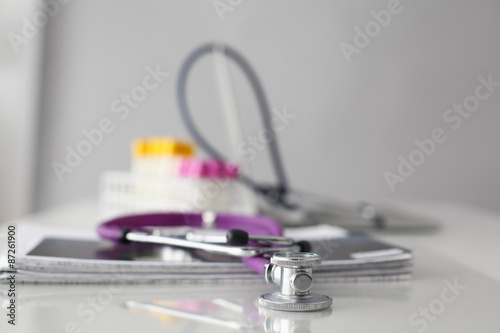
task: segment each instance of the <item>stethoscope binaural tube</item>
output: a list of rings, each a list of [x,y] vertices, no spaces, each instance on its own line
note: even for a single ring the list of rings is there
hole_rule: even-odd
[[[209,252],[242,257],[244,263],[250,268],[263,275],[265,264],[269,261],[268,257],[277,252],[290,252],[308,250],[306,242],[295,243],[288,239],[281,237],[283,233],[282,228],[279,223],[267,217],[224,214],[218,214],[211,227],[221,230],[227,230],[237,235],[233,241],[244,243],[243,246],[231,246],[202,242],[192,241],[175,237],[170,237],[159,234],[155,234],[154,229],[158,230],[163,227],[187,227],[200,228],[204,226],[205,222],[202,214],[190,213],[159,213],[155,214],[144,214],[119,217],[98,225],[97,232],[102,238],[121,243],[138,242],[161,244],[203,250]],[[267,238],[269,244],[261,245]]]

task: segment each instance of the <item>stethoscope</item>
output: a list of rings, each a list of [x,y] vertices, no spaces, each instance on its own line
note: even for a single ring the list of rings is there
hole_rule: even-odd
[[[360,202],[353,206],[343,204],[339,202],[335,203],[329,198],[298,191],[294,191],[290,189],[278,147],[276,135],[273,131],[268,131],[268,147],[275,175],[277,179],[277,184],[273,186],[260,185],[241,171],[238,179],[250,188],[261,198],[260,207],[261,212],[274,218],[286,225],[301,225],[327,223],[334,221],[354,219],[365,221],[377,228],[383,228],[385,224],[385,218],[371,204]],[[243,56],[235,50],[225,45],[211,43],[199,47],[189,54],[181,67],[177,83],[177,97],[179,109],[185,126],[198,145],[211,157],[217,160],[224,161],[229,160],[210,144],[203,136],[193,121],[188,103],[186,90],[189,73],[196,62],[205,55],[219,52],[236,63],[246,76],[253,90],[260,112],[264,128],[271,129],[272,125],[271,113],[264,90],[255,72]]]
[[[296,242],[292,239],[284,237],[281,225],[273,219],[262,216],[254,216],[223,214],[208,212],[203,214],[191,213],[164,213],[133,215],[120,217],[110,220],[99,225],[97,231],[102,238],[123,244],[134,242],[160,244],[185,248],[201,250],[212,253],[241,257],[243,262],[251,269],[264,276],[267,283],[280,285],[280,291],[261,295],[259,299],[260,304],[270,309],[292,311],[313,311],[329,308],[333,302],[330,297],[311,292],[313,283],[312,272],[313,267],[321,264],[321,257],[314,253],[301,251],[310,251],[310,245],[306,242]],[[188,227],[194,230],[222,230],[226,234],[222,238],[218,235],[198,233],[187,233],[182,236],[172,236],[162,231],[163,228]]]

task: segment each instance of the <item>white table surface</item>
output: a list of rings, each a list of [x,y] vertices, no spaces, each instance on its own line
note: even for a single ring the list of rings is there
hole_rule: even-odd
[[[414,272],[412,280],[399,282],[315,284],[314,291],[333,296],[334,303],[331,313],[315,314],[308,316],[260,315],[254,304],[260,294],[277,288],[264,283],[251,285],[213,285],[127,286],[121,289],[101,285],[97,286],[17,285],[18,298],[17,323],[15,327],[7,324],[6,309],[1,309],[0,326],[1,332],[173,332],[234,332],[238,330],[225,325],[239,323],[249,331],[264,332],[267,323],[267,331],[286,332],[471,332],[500,332],[500,215],[458,205],[439,203],[405,203],[404,208],[436,219],[442,224],[439,229],[430,233],[372,233],[378,238],[413,250],[415,257]],[[5,233],[8,224],[35,224],[70,228],[74,230],[93,230],[98,221],[95,201],[88,201],[53,209],[0,225],[1,234]],[[177,313],[161,314],[128,309],[125,305],[126,301],[155,302],[169,309],[176,309]],[[451,290],[449,284],[457,283],[465,289]],[[212,323],[203,322],[207,317],[223,319]],[[100,301],[92,309],[91,304],[100,297]],[[3,239],[1,246],[6,246]],[[423,314],[430,307],[429,313]]]

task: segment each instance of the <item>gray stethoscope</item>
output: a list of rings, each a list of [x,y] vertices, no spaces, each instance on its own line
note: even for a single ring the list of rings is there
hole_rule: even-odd
[[[435,221],[421,218],[393,208],[379,205],[375,206],[365,202],[358,202],[354,204],[331,199],[321,195],[292,190],[286,177],[276,138],[274,131],[270,130],[268,143],[270,155],[277,182],[275,186],[268,186],[257,183],[242,171],[239,177],[240,181],[254,191],[259,199],[259,208],[262,213],[270,216],[287,226],[309,225],[326,223],[346,227],[351,229],[371,227],[382,229],[386,227],[402,227],[405,231],[409,227],[414,230],[436,227]],[[205,55],[213,54],[221,93],[229,129],[234,145],[242,141],[241,120],[236,109],[227,59],[234,61],[240,68],[246,76],[253,90],[260,112],[264,128],[272,129],[270,111],[266,96],[259,79],[250,65],[240,53],[228,46],[214,43],[209,43],[196,49],[189,54],[181,67],[177,83],[177,97],[179,109],[185,126],[193,138],[210,157],[222,161],[229,160],[210,144],[202,135],[192,119],[186,96],[186,90],[189,73],[196,62]],[[240,135],[233,135],[239,131]]]
[[[284,225],[292,226],[318,224],[323,223],[338,224],[342,221],[359,220],[370,223],[377,228],[383,228],[386,222],[387,215],[382,215],[373,205],[365,203],[359,203],[354,207],[339,204],[318,195],[308,194],[290,190],[278,148],[276,137],[273,131],[268,131],[270,155],[277,180],[277,186],[266,186],[256,183],[244,173],[240,173],[239,179],[261,197],[260,210],[266,215],[273,217]],[[329,308],[332,303],[331,298],[327,296],[311,293],[312,281],[312,267],[321,264],[321,258],[313,253],[289,252],[278,252],[272,256],[263,273],[267,282],[280,285],[280,292],[262,295],[259,302],[268,308],[279,310],[302,311],[309,311]],[[242,70],[248,79],[257,100],[263,123],[265,128],[271,129],[271,118],[269,108],[264,91],[255,73],[247,61],[235,50],[226,46],[215,44],[207,44],[196,49],[187,57],[180,70],[177,86],[177,98],[182,118],[189,132],[195,140],[209,156],[217,160],[224,161],[229,160],[217,151],[201,134],[195,125],[189,111],[186,95],[186,90],[188,75],[196,61],[205,55],[212,54],[216,56],[233,60]],[[237,122],[233,121],[231,125],[240,126]]]
[[[327,199],[320,196],[290,190],[278,147],[276,137],[273,131],[268,131],[270,156],[277,181],[276,186],[267,186],[257,183],[245,174],[240,174],[240,180],[257,194],[260,199],[260,208],[262,212],[275,218],[285,225],[301,225],[338,222],[344,219],[356,219],[370,222],[377,228],[382,228],[384,224],[384,219],[371,204],[359,203],[354,207],[333,203],[331,199]],[[193,66],[202,56],[210,54],[221,55],[232,60],[238,65],[247,77],[256,97],[263,123],[265,128],[271,129],[271,119],[269,106],[263,89],[256,74],[243,56],[233,49],[227,46],[216,44],[207,44],[196,49],[187,57],[180,70],[177,86],[177,99],[183,122],[194,139],[210,157],[223,161],[228,160],[205,139],[195,125],[191,115],[186,96],[186,90],[188,75]],[[233,128],[241,125],[233,122]]]

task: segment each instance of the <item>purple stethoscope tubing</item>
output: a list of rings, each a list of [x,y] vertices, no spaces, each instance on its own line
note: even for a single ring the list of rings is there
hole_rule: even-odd
[[[152,214],[130,215],[116,218],[103,223],[98,226],[97,231],[100,237],[115,242],[123,242],[126,233],[132,231],[147,232],[148,227],[203,227],[204,224],[202,214],[194,213],[154,213]],[[254,235],[283,236],[283,231],[281,225],[273,219],[262,216],[251,216],[227,214],[217,214],[217,218],[214,222],[214,228],[224,230],[239,229]],[[265,266],[270,260],[260,256],[255,256],[251,257],[243,257],[242,260],[249,268],[263,275]]]

